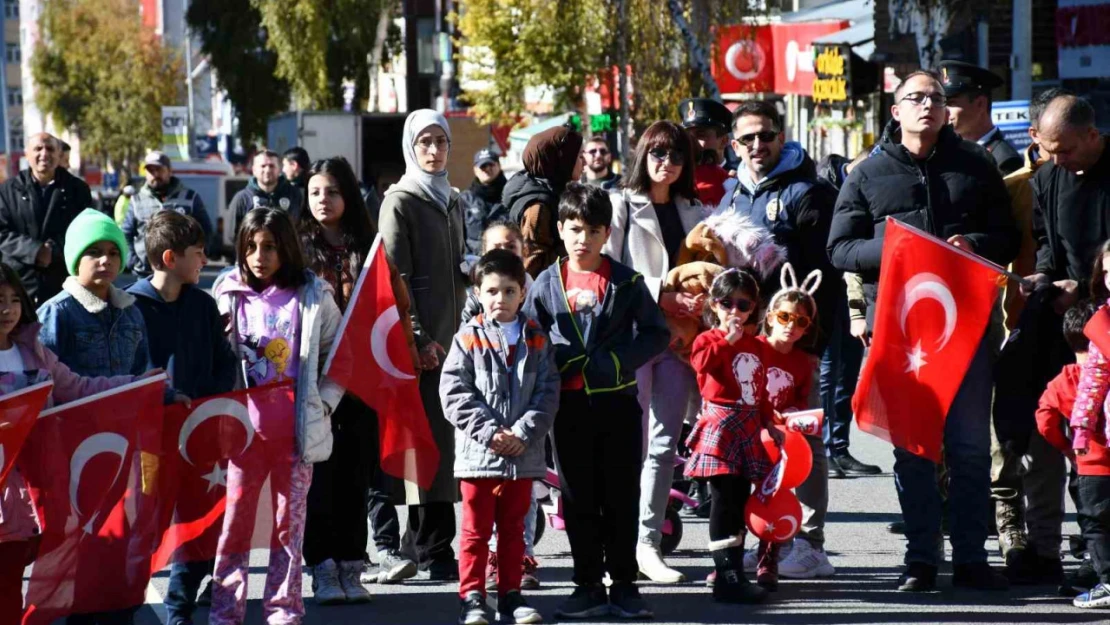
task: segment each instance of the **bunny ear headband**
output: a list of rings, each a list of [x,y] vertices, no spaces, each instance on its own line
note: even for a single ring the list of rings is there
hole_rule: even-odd
[[[812,308],[816,311],[816,306],[813,295],[821,285],[822,273],[819,269],[811,271],[799,285],[794,269],[788,261],[782,267],[780,277],[781,289],[772,298],[769,305],[770,310],[774,310],[783,296],[789,292],[802,292],[809,301]]]

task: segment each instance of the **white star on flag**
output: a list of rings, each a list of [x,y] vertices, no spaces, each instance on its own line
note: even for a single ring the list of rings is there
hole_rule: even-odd
[[[906,352],[908,360],[905,372],[913,372],[918,378],[922,367],[928,364],[925,359],[926,353],[922,350],[920,341],[918,341],[913,350]]]
[[[206,492],[210,492],[218,486],[226,487],[227,484],[226,479],[227,471],[223,470],[221,466],[217,462],[214,466],[212,471],[208,474],[201,476],[201,478],[209,482],[209,486]]]

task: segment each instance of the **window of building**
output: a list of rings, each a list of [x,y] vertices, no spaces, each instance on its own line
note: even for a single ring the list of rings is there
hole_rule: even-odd
[[[8,63],[21,63],[21,48],[19,43],[6,43],[6,58]]]
[[[7,100],[8,106],[22,106],[23,100],[21,88],[17,87],[10,87],[7,91]]]
[[[436,49],[437,37],[436,27],[434,18],[417,18],[416,23],[417,73],[422,74],[436,74],[437,47]]]
[[[11,148],[13,152],[23,152],[25,149],[25,143],[22,128],[17,129],[13,128],[11,131]]]
[[[4,14],[6,19],[19,19],[19,0],[4,0]]]

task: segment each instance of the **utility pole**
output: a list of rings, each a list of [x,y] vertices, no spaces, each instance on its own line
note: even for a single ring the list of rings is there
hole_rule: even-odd
[[[1029,100],[1032,96],[1032,21],[1031,17],[1032,9],[1032,0],[1014,0],[1013,4],[1012,25],[1012,51],[1010,59],[1011,77],[1011,100]]]
[[[194,108],[193,75],[191,35],[186,17],[190,3],[189,0],[185,0],[182,15],[182,30],[185,50],[186,68],[187,114],[187,124],[188,154],[190,160],[193,153],[194,131]]]
[[[628,80],[627,65],[627,0],[617,0],[618,22],[618,44],[617,51],[620,128],[618,135],[619,151],[622,167],[629,162],[630,150],[629,142],[630,138],[630,116],[627,84]]]

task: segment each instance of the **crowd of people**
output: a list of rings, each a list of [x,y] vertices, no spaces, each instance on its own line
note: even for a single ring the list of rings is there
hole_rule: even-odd
[[[295,380],[296,431],[288,496],[275,503],[288,540],[270,554],[262,603],[270,622],[299,623],[303,617],[302,566],[307,564],[317,605],[368,601],[367,583],[400,583],[424,571],[431,580],[458,583],[461,625],[490,623],[487,591],[496,594],[496,617],[521,624],[544,619],[522,596],[544,579],[533,549],[538,505],[531,484],[555,466],[573,563],[573,592],[555,612],[559,618],[651,618],[635,580],[680,584],[687,575],[665,561],[661,543],[678,454],[709,524],[712,598],[727,603],[764,602],[784,579],[835,575],[824,545],[830,478],[880,473],[849,453],[852,397],[874,315],[886,219],[892,217],[1028,277],[1007,287],[945,420],[942,464],[896,448],[893,472],[904,519],[890,528],[908,538],[899,591],[932,591],[949,534],[954,587],[995,591],[1013,584],[1056,584],[1082,608],[1110,607],[1110,467],[1103,405],[1110,386],[1110,358],[1082,332],[1110,294],[1108,146],[1086,100],[1058,89],[1042,94],[1030,106],[1032,144],[1021,166],[990,120],[990,91],[998,77],[974,66],[946,61],[941,72],[914,71],[896,88],[891,120],[877,145],[851,161],[833,154],[816,164],[799,144],[786,141],[782,117],[773,102],[746,100],[733,111],[711,99],[685,100],[673,121],[656,121],[640,134],[631,160],[618,175],[608,141],[559,126],[533,136],[523,154],[524,170],[507,180],[491,148],[473,155],[475,180],[461,195],[446,177],[453,137],[445,117],[428,109],[409,114],[402,135],[405,175],[371,208],[349,163],[338,157],[310,163],[304,150],[256,155],[251,186],[235,197],[235,261],[208,294],[197,286],[213,234],[203,202],[173,176],[169,159],[156,151],[146,158],[146,184],[114,219],[92,209],[88,187],[58,166],[59,141],[46,134],[30,138],[28,169],[0,188],[0,391],[32,384],[39,369],[55,380],[53,401],[60,403],[168,370],[167,402],[182,402],[283,379]],[[374,240],[380,235],[427,422],[441,456],[435,480],[423,490],[386,475],[378,467],[378,414],[320,373]],[[821,407],[824,425],[807,437],[814,468],[796,491],[803,511],[798,535],[786,544],[758,540],[745,552],[745,502],[772,467],[761,436],[781,446],[788,415]],[[249,554],[221,552],[215,561],[175,563],[165,601],[171,625],[188,625],[198,604],[211,603],[210,624],[243,623]],[[35,560],[37,524],[16,464],[0,497],[0,621],[19,619],[23,568]],[[1087,558],[1078,572],[1065,577],[1061,559],[1065,483],[1074,497]],[[135,609],[72,617],[69,623],[129,623]],[[1006,569],[989,567],[985,542],[996,531]],[[249,512],[229,502],[223,536]],[[124,292],[113,284],[125,267],[142,277]],[[248,470],[229,463],[229,489]],[[1020,387],[997,371],[1022,370]],[[463,510],[457,555],[455,504]],[[396,513],[409,506],[403,533]]]

